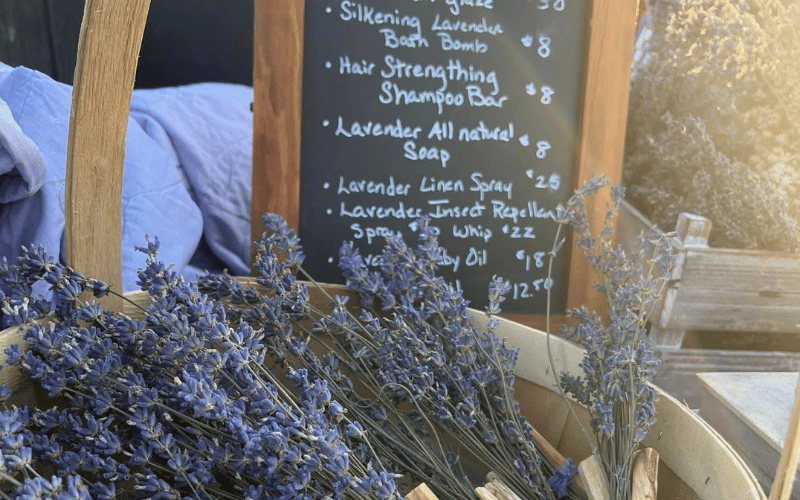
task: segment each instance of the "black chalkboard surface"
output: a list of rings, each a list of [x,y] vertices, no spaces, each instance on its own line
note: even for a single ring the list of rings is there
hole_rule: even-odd
[[[303,69],[299,232],[308,257],[304,266],[318,281],[341,282],[336,256],[343,241],[353,241],[367,259],[375,263],[387,233],[401,232],[410,245],[417,241],[412,225],[420,215],[430,215],[447,255],[441,274],[458,285],[476,308],[485,306],[489,280],[496,275],[507,279],[514,285],[503,310],[514,313],[543,314],[546,306],[547,252],[552,248],[556,227],[550,215],[572,193],[579,143],[580,111],[589,7],[586,0],[345,0],[306,2]],[[555,263],[552,282],[553,312],[564,312],[568,258],[563,252]]]

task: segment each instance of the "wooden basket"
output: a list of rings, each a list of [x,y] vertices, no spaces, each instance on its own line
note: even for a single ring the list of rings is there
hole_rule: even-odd
[[[110,229],[95,223],[109,218],[106,211],[93,206],[91,200],[99,200],[113,207],[111,218],[119,218],[120,193],[125,127],[102,127],[109,118],[126,123],[135,66],[135,61],[150,0],[88,0],[82,28],[70,131],[66,200],[67,207],[80,207],[81,222],[67,221],[67,239],[81,237],[80,243],[67,247],[69,262],[86,275],[117,284],[121,282],[120,261],[107,252],[111,248],[119,249],[120,226]],[[765,496],[752,474],[739,457],[719,435],[692,412],[658,389],[657,422],[644,444],[659,452],[659,498],[686,500],[765,500]],[[555,390],[553,374],[548,363],[545,333],[507,320],[501,320],[498,334],[520,349],[515,391],[523,413],[537,430],[564,455],[578,462],[589,455],[589,448],[560,395]],[[17,402],[36,405],[37,395],[32,382],[16,370],[0,370],[0,382],[9,385]],[[557,369],[578,374],[582,350],[563,340],[552,337],[552,349]],[[0,350],[19,341],[19,328],[0,331]],[[117,136],[100,143],[91,140],[93,129],[117,130]],[[109,306],[132,316],[139,310],[117,303]],[[582,425],[588,425],[588,411],[575,404]],[[132,292],[126,298],[140,302],[147,299],[142,292]],[[126,59],[122,68],[109,64],[109,57]],[[109,44],[114,45],[121,39],[125,45],[109,54]],[[311,297],[319,305],[327,305],[321,293]],[[476,323],[486,322],[483,314],[473,310]],[[342,287],[330,287],[330,291],[344,293]],[[108,112],[113,103],[117,114]],[[79,172],[93,172],[87,177]],[[106,91],[114,94],[110,101]]]

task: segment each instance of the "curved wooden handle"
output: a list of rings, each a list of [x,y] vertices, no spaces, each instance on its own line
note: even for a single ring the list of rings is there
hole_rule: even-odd
[[[121,260],[121,199],[125,143],[131,96],[150,0],[87,0],[80,34],[70,115],[65,186],[65,234],[67,263],[85,275],[100,279],[122,291]],[[104,303],[106,309],[121,310],[121,299],[109,296]]]

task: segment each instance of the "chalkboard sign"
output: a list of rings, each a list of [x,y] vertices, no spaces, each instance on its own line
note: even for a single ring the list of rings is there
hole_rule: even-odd
[[[335,256],[344,239],[353,241],[370,263],[379,258],[385,235],[401,233],[410,244],[415,240],[411,227],[419,216],[428,215],[446,255],[440,274],[461,287],[474,306],[485,307],[489,281],[496,275],[508,279],[513,285],[504,310],[544,314],[547,279],[547,251],[553,247],[556,226],[552,219],[555,207],[569,197],[574,185],[573,173],[578,151],[578,119],[588,7],[585,0],[496,1],[491,0],[407,1],[366,0],[355,2],[345,0],[333,6],[323,2],[306,2],[305,47],[304,63],[300,219],[300,235],[309,256],[306,266],[311,275],[324,281],[342,280]],[[553,284],[554,310],[564,310],[566,258],[563,252],[556,262]]]
[[[254,211],[278,211],[298,228],[308,257],[304,266],[319,281],[341,281],[336,255],[343,241],[353,241],[370,263],[377,264],[385,235],[401,233],[409,244],[415,242],[414,223],[419,216],[429,215],[447,255],[441,273],[461,288],[476,308],[485,305],[488,282],[496,275],[510,280],[512,287],[504,311],[538,316],[545,312],[547,287],[553,291],[553,309],[559,313],[586,297],[585,269],[567,250],[555,262],[552,282],[547,279],[547,252],[552,248],[556,227],[550,216],[583,179],[596,172],[619,180],[636,5],[610,8],[605,0],[352,0],[307,2],[282,8],[257,0],[254,129]],[[603,55],[596,44],[622,40],[623,55]],[[592,124],[606,128],[603,132],[587,132]]]

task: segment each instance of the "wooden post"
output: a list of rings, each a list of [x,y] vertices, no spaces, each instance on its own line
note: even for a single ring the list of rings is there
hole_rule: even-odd
[[[680,282],[686,262],[687,248],[695,247],[708,248],[708,241],[712,227],[712,222],[704,217],[687,213],[681,213],[677,221],[675,231],[681,244],[676,257],[676,262],[671,274],[670,282],[665,291],[658,317],[652,318],[653,322],[650,332],[650,337],[654,344],[660,348],[680,349],[682,345],[687,330],[671,327],[672,318],[680,291]]]
[[[769,496],[769,500],[788,500],[792,492],[792,488],[800,455],[800,380],[798,380],[796,389],[794,402],[784,447],[779,461],[778,466]]]
[[[682,245],[687,246],[696,246],[707,247],[710,234],[712,227],[712,222],[708,219],[704,217],[684,212],[680,214],[676,226],[676,232],[678,237],[681,241]]]
[[[593,0],[591,10],[591,26],[589,34],[587,62],[580,132],[580,146],[576,177],[577,187],[594,174],[604,174],[612,184],[620,184],[627,119],[631,67],[634,51],[638,0],[613,1],[609,0]],[[591,311],[604,311],[603,298],[592,289],[596,280],[591,275],[588,263],[580,250],[573,244],[571,248],[567,309],[585,305]],[[587,210],[593,234],[599,234],[605,217],[606,205],[611,199],[607,190],[587,200]]]
[[[121,198],[125,145],[131,94],[150,0],[87,0],[80,34],[70,116],[65,185],[65,226],[66,256],[68,264],[87,276],[102,280],[122,293],[121,248]],[[116,311],[121,310],[121,298],[109,296],[104,299],[104,308]]]
[[[265,212],[271,212],[281,215],[292,229],[298,230],[299,218],[300,174],[301,108],[305,0],[281,1],[255,0],[254,56],[253,79],[254,80],[252,201],[251,240],[257,242],[265,228],[260,216]]]

